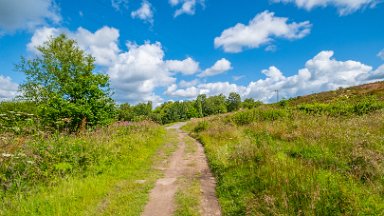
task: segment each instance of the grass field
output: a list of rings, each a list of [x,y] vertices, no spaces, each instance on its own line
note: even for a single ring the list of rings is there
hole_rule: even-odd
[[[210,165],[218,181],[217,192],[224,215],[384,215],[384,110],[380,107],[361,113],[349,107],[358,107],[356,100],[347,106],[337,106],[341,109],[328,108],[338,103],[334,102],[324,105],[328,111],[314,114],[296,106],[279,107],[275,106],[265,106],[254,110],[237,112],[232,114],[212,117],[201,120],[194,120],[183,128],[203,143]]]
[[[41,139],[31,139],[17,148],[4,146],[3,149],[8,149],[8,153],[3,153],[1,159],[1,182],[3,189],[1,194],[0,215],[139,215],[148,200],[148,194],[156,179],[160,177],[160,172],[153,169],[153,163],[157,160],[164,159],[157,155],[165,157],[174,149],[174,145],[163,145],[172,138],[167,136],[164,128],[154,123],[144,122],[125,126],[114,126],[77,136],[59,135]],[[163,153],[158,155],[160,148]]]

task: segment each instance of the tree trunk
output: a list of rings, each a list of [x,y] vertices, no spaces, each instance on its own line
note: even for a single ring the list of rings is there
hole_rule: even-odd
[[[81,133],[85,132],[87,124],[87,118],[85,117],[84,116],[80,123],[79,128],[79,132]]]

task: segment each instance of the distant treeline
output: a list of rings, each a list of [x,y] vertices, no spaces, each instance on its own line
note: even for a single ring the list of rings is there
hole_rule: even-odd
[[[187,101],[166,102],[152,110],[152,102],[144,103],[140,103],[134,106],[125,103],[118,106],[117,117],[118,121],[132,121],[151,120],[161,124],[166,124],[174,122],[188,120],[192,118],[196,118],[219,114],[236,111],[242,108],[251,109],[260,106],[262,102],[249,98],[242,101],[239,93],[231,92],[228,97],[222,94],[208,97],[207,95],[203,94],[199,95],[195,100]]]
[[[162,104],[154,109],[151,101],[134,105],[126,103],[118,105],[116,104],[111,111],[112,118],[116,121],[123,121],[136,122],[146,120],[150,120],[160,124],[164,124],[196,118],[236,111],[241,108],[250,109],[260,106],[262,102],[249,98],[242,101],[238,93],[233,92],[227,97],[222,94],[208,97],[204,94],[198,96],[195,100],[187,101],[166,102]],[[39,130],[66,130],[67,124],[71,116],[60,118],[54,121],[47,119],[44,110],[39,109],[37,105],[33,102],[19,101],[4,101],[0,103],[0,132],[29,133],[33,133]]]
[[[286,116],[289,110],[298,110],[304,113],[312,115],[343,116],[360,115],[384,108],[384,102],[374,96],[357,97],[357,96],[348,98],[342,97],[337,98],[331,103],[325,103],[313,102],[299,104],[295,104],[295,99],[283,100],[275,104],[265,105],[274,107],[277,109],[269,109],[265,112],[259,109],[254,109],[264,104],[249,97],[243,101],[238,93],[233,92],[227,97],[222,94],[214,96],[200,95],[194,100],[186,101],[166,102],[155,108],[153,108],[152,102],[140,103],[136,105],[132,105],[125,103],[119,105],[115,104],[111,110],[110,116],[110,123],[117,121],[134,122],[149,120],[161,124],[165,124],[197,118],[237,111],[241,109],[245,111],[234,114],[233,121],[240,126],[261,118],[274,119]],[[69,117],[60,118],[55,121],[46,118],[43,110],[39,109],[35,103],[22,101],[4,101],[0,103],[0,132],[27,133],[33,134],[38,131],[62,131],[68,129]],[[88,125],[90,129],[95,127]]]

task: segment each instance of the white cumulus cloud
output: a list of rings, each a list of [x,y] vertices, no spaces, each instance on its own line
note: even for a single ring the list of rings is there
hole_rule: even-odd
[[[194,15],[196,10],[196,5],[200,4],[200,5],[204,6],[204,0],[169,0],[170,5],[174,7],[180,5],[181,5],[180,8],[175,11],[174,16],[175,17],[179,16],[183,14]]]
[[[199,80],[197,79],[196,79],[189,81],[181,80],[178,84],[178,86],[182,88],[186,88],[194,86],[198,84],[199,82]]]
[[[181,60],[170,60],[166,61],[167,68],[171,71],[174,72],[179,72],[186,75],[190,75],[194,74],[200,70],[199,65],[199,63],[194,60],[190,57],[189,57],[184,60],[180,61]]]
[[[236,53],[241,51],[246,48],[257,48],[263,45],[270,45],[275,38],[282,38],[292,40],[303,38],[309,34],[311,29],[311,23],[308,21],[298,23],[294,22],[288,23],[288,18],[282,17],[276,17],[273,12],[265,11],[255,16],[247,25],[239,23],[234,26],[223,31],[221,35],[215,38],[214,43],[216,48],[222,47],[225,52],[229,52]]]
[[[277,67],[272,66],[262,71],[266,78],[250,82],[248,85],[238,85],[227,82],[203,83],[198,83],[194,86],[183,87],[179,84],[175,84],[167,89],[166,94],[173,97],[181,97],[194,98],[200,94],[215,95],[221,93],[228,95],[232,91],[238,92],[244,99],[249,97],[266,102],[271,102],[275,100],[275,90],[279,90],[280,97],[288,98],[318,92],[336,89],[340,87],[347,87],[365,83],[379,81],[384,79],[384,64],[375,70],[372,67],[359,62],[350,60],[346,61],[339,61],[333,58],[334,51],[322,51],[314,57],[306,62],[305,67],[301,69],[295,74],[291,76],[285,76]]]
[[[373,7],[380,1],[376,0],[273,0],[273,2],[294,3],[298,6],[296,7],[307,9],[305,10],[310,10],[316,7],[320,7],[333,6],[337,8],[340,15],[347,15],[365,7]]]
[[[7,100],[14,98],[17,94],[18,88],[18,84],[14,83],[10,77],[6,76],[0,75],[0,101]]]
[[[146,22],[153,24],[154,20],[153,19],[153,12],[151,4],[148,1],[144,0],[142,3],[140,8],[135,11],[131,12],[131,17],[134,18],[140,19]]]
[[[146,43],[142,45],[138,45],[133,43],[127,43],[128,51],[119,54],[116,62],[109,68],[108,73],[111,79],[111,83],[115,90],[119,101],[140,102],[144,102],[150,100],[156,103],[161,101],[160,97],[154,94],[155,88],[170,85],[174,83],[176,79],[172,77],[170,72],[167,68],[164,59],[164,53],[160,43]]]
[[[223,58],[219,60],[213,65],[213,66],[205,70],[200,74],[199,73],[198,77],[203,77],[214,76],[225,72],[232,69],[231,62],[224,58]]]
[[[35,47],[42,45],[46,41],[52,37],[55,37],[62,33],[66,34],[71,38],[75,39],[78,43],[79,47],[83,49],[94,57],[96,61],[96,64],[105,66],[113,63],[116,59],[117,55],[119,52],[118,44],[119,32],[117,29],[110,27],[105,26],[93,33],[88,30],[84,28],[80,27],[74,32],[64,28],[58,28],[44,27],[36,30],[33,35],[30,42],[27,45],[28,50],[36,54],[40,53]]]
[[[56,24],[60,22],[61,18],[58,7],[53,0],[0,0],[0,34],[11,33],[18,30],[33,30],[37,27],[45,24],[48,22]]]

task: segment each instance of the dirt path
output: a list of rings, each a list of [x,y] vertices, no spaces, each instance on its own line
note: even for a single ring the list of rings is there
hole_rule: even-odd
[[[178,123],[167,128],[168,130],[175,129],[178,134],[178,148],[169,159],[167,167],[164,167],[164,178],[158,179],[154,188],[151,192],[149,201],[146,206],[142,215],[145,216],[168,216],[173,215],[177,207],[175,200],[175,195],[178,190],[182,190],[182,187],[188,186],[188,183],[192,183],[193,178],[199,178],[200,187],[199,208],[200,215],[207,216],[220,216],[221,213],[219,204],[215,194],[215,188],[216,182],[209,169],[202,145],[188,136],[179,129],[186,123]],[[189,139],[188,145],[185,142],[185,138]],[[185,180],[182,184],[179,180],[181,179]]]

